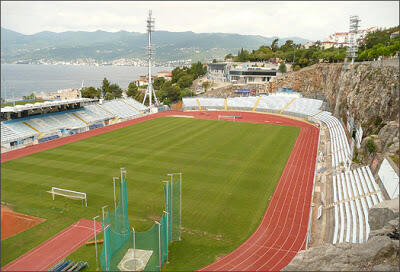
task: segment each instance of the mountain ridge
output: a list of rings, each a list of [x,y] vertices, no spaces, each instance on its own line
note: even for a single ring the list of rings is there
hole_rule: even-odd
[[[43,31],[33,34],[26,35],[12,30],[1,27],[1,63],[11,63],[19,61],[30,61],[51,59],[58,60],[69,60],[81,58],[87,58],[106,61],[124,58],[132,58],[143,59],[146,53],[147,39],[147,34],[138,32],[121,30],[117,32],[110,32],[101,30],[91,31],[71,31],[59,32]],[[250,50],[256,49],[262,45],[270,45],[276,37],[266,37],[259,35],[243,35],[236,33],[196,33],[192,31],[174,32],[159,30],[152,33],[152,39],[155,52],[155,59],[159,61],[169,61],[187,59],[204,61],[216,58],[220,58],[229,53],[235,54],[241,47]],[[310,40],[299,37],[286,37],[279,39],[279,44],[283,44],[287,40],[292,40],[296,43],[303,43]]]

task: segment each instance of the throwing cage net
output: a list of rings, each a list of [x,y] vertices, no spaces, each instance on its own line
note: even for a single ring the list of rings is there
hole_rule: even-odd
[[[119,181],[119,199],[117,207],[114,211],[108,211],[104,217],[103,228],[104,241],[100,257],[101,267],[101,271],[122,271],[126,270],[135,271],[139,270],[148,271],[160,271],[165,262],[168,260],[168,244],[173,241],[178,241],[181,237],[181,203],[182,173],[170,174],[172,180],[164,182],[163,186],[164,192],[165,209],[161,218],[160,222],[156,222],[150,229],[144,232],[135,232],[129,225],[127,201],[126,178],[121,174],[121,181]],[[128,252],[132,252],[131,262],[129,267],[124,265],[123,259],[127,258]],[[144,252],[146,256],[141,259],[139,255]]]

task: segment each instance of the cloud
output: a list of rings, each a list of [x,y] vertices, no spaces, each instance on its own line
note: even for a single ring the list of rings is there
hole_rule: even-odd
[[[145,32],[146,26],[145,20],[149,9],[153,10],[157,30],[205,32],[219,32],[260,35],[269,37],[274,36],[284,37],[291,36],[297,36],[319,41],[333,32],[348,31],[349,16],[353,14],[359,15],[361,19],[361,27],[366,28],[371,26],[388,27],[399,25],[399,1],[323,1],[319,2],[313,1],[252,1],[232,2],[222,1],[218,2],[198,1],[190,2],[172,1],[152,2],[102,1],[98,2],[86,1],[81,2],[77,1],[66,2],[52,1],[32,1],[26,2],[2,1],[1,6],[1,26],[26,34],[31,34],[45,30],[59,32],[63,31],[76,30],[94,31],[99,29],[107,31],[117,31],[121,30],[141,32]]]

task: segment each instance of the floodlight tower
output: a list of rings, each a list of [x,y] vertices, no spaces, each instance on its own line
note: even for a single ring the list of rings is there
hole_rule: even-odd
[[[154,18],[152,18],[152,12],[153,11],[149,10],[149,14],[147,19],[147,23],[148,43],[147,51],[148,55],[148,85],[145,94],[143,102],[143,104],[145,103],[147,96],[149,99],[149,106],[151,109],[152,105],[152,98],[154,94],[155,105],[159,104],[159,102],[156,96],[154,89],[152,85],[151,66],[152,51],[151,40],[151,32],[154,32]]]
[[[360,20],[358,15],[353,15],[351,16],[350,17],[349,38],[347,50],[347,57],[352,59],[351,60],[351,64],[354,64],[354,60],[357,56],[358,48],[357,41],[357,37],[359,25]]]

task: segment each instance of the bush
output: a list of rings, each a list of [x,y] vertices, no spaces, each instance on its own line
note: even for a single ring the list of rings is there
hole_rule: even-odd
[[[369,152],[370,153],[375,153],[376,151],[376,146],[373,140],[374,139],[370,139],[368,140],[366,145]]]

